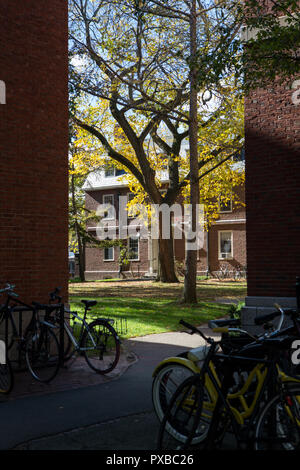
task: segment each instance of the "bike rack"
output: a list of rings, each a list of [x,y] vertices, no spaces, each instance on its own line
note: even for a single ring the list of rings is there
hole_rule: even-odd
[[[102,317],[96,314],[91,314],[88,316],[94,320],[98,319],[103,320],[104,320],[111,324],[115,330],[117,334],[118,335],[122,335],[120,336],[127,334],[128,330],[127,323],[127,318],[123,317],[112,318]]]
[[[15,312],[18,313],[18,321],[16,322],[16,326],[18,333],[18,337],[21,338],[23,337],[23,313],[28,313],[29,311],[32,315],[34,311],[33,306],[32,308],[24,306],[18,305],[17,306],[11,307],[11,314],[12,316]],[[18,355],[17,359],[13,360],[11,360],[11,363],[17,363],[19,371],[26,370],[23,363],[22,358],[22,353],[20,349],[18,349]],[[8,321],[9,317],[10,316],[6,315],[5,320],[5,340],[6,352],[8,355]]]
[[[52,311],[55,309],[59,314],[59,357],[60,364],[63,365],[64,355],[64,304],[48,304],[43,304],[40,311],[44,310],[46,314],[46,310]],[[18,321],[16,322],[16,326],[18,333],[18,338],[23,338],[23,313],[28,313],[29,311],[32,315],[36,309],[33,307],[17,305],[11,308],[11,314],[18,313]],[[19,371],[27,370],[25,369],[22,359],[22,352],[20,348],[18,350],[18,356],[16,360],[11,361],[12,363],[17,362]],[[8,355],[8,323],[9,319],[7,314],[5,317],[5,339],[6,355]]]

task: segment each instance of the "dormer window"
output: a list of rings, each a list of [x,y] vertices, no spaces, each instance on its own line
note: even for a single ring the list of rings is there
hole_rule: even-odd
[[[113,167],[109,167],[105,169],[105,178],[111,177],[115,176],[115,168]]]
[[[118,169],[113,166],[110,166],[105,169],[105,178],[113,177],[118,176],[120,176],[126,173],[125,170],[121,169]]]

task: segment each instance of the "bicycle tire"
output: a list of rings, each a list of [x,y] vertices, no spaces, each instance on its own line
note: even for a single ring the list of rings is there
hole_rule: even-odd
[[[158,451],[171,450],[187,450],[193,447],[198,442],[198,438],[203,433],[200,426],[204,395],[204,388],[201,380],[198,374],[187,378],[184,382],[182,382],[173,395],[171,399],[159,429],[158,442]]]
[[[14,376],[10,361],[9,362],[8,358],[5,364],[0,364],[0,393],[7,394],[9,394],[13,388],[14,382]]]
[[[300,450],[300,386],[288,386],[280,393],[273,398],[263,409],[259,416],[255,431],[255,450]]]
[[[106,374],[112,371],[116,366],[119,360],[120,354],[120,340],[115,330],[109,322],[99,319],[97,319],[90,324],[85,329],[82,337],[82,341],[81,345],[85,359],[91,369],[100,374]]]
[[[25,357],[28,368],[32,376],[38,381],[47,383],[54,379],[58,372],[60,366],[59,353],[59,344],[56,336],[52,330],[45,326],[41,326],[41,327],[28,332],[26,336]]]
[[[190,368],[189,368],[182,364],[174,362],[167,362],[158,372],[154,378],[152,382],[152,400],[155,411],[160,421],[162,421],[163,418],[169,403],[174,393],[181,383],[187,378],[195,374]]]

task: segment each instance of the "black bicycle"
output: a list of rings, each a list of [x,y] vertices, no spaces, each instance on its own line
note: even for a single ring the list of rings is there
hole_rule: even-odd
[[[49,383],[57,374],[59,367],[59,359],[60,355],[59,344],[53,329],[53,325],[41,318],[38,311],[33,305],[29,305],[20,300],[14,290],[14,285],[7,284],[5,288],[0,290],[0,293],[6,293],[6,301],[0,308],[0,321],[5,323],[5,334],[6,354],[15,349],[14,353],[17,354],[19,365],[25,362],[31,374],[37,381]],[[21,326],[22,317],[25,312],[32,314],[23,334]],[[7,356],[7,375],[9,368],[11,371],[11,362]],[[17,327],[15,319],[15,313],[19,314],[19,323]]]

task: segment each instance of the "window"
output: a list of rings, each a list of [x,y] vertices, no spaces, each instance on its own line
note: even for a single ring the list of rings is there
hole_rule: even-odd
[[[110,166],[105,169],[105,178],[109,177],[120,176],[126,173],[125,170],[121,169],[118,169],[113,166]]]
[[[229,200],[225,202],[221,201],[219,201],[219,212],[221,213],[225,213],[232,212],[232,199]]]
[[[219,237],[219,259],[232,259],[233,253],[232,232],[230,231],[220,231],[219,233],[218,231]]]
[[[133,261],[138,261],[139,259],[139,241],[138,237],[130,237],[129,240],[129,259]]]
[[[136,209],[135,206],[137,205],[135,205],[128,209],[128,218],[134,218],[138,216],[139,215],[139,211],[135,210]],[[129,194],[128,192],[127,197],[128,202],[132,201],[134,199],[135,195],[136,194],[130,193]]]
[[[113,246],[111,247],[105,247],[104,250],[104,261],[114,261],[114,248]]]
[[[115,219],[114,197],[114,195],[113,194],[109,194],[107,195],[103,195],[103,204],[107,206],[105,209],[105,218],[106,220],[111,219],[111,220]]]
[[[108,178],[106,177],[111,177],[115,176],[115,169],[112,165],[111,167],[107,167],[105,170],[105,177]]]

